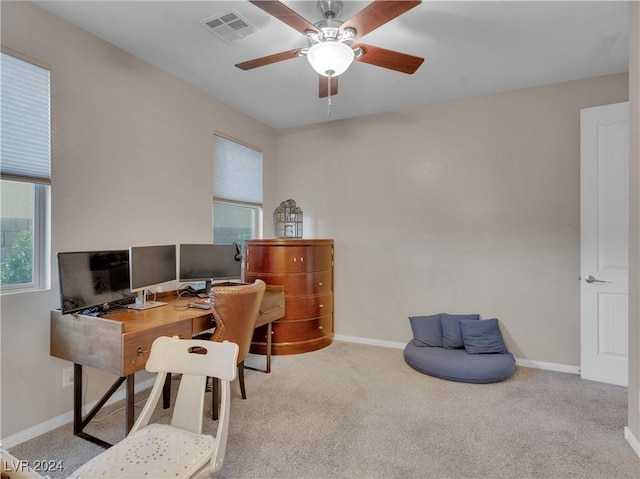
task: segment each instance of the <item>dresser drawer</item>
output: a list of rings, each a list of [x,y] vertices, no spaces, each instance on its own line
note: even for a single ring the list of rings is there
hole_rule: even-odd
[[[300,271],[311,272],[325,271],[333,269],[333,246],[317,246],[315,247],[305,247],[301,258],[302,262]]]
[[[299,264],[297,260],[299,255],[297,247],[279,246],[270,247],[266,246],[248,246],[247,250],[246,267],[247,276],[245,277],[245,281],[250,281],[247,277],[250,273],[266,271],[277,273],[294,273],[299,271]]]
[[[311,296],[286,297],[286,313],[283,321],[315,318],[333,313],[333,294],[329,293],[321,295]]]
[[[332,270],[318,272],[308,273],[273,274],[269,273],[247,273],[246,278],[246,282],[252,282],[257,279],[261,279],[271,285],[281,285],[284,291],[287,296],[300,296],[322,294],[332,292]]]
[[[297,273],[332,270],[333,262],[333,246],[259,246],[249,245],[247,252],[246,272],[249,274],[256,272],[287,273]]]
[[[123,370],[120,376],[125,376],[144,369],[153,342],[157,337],[164,336],[177,336],[184,339],[191,339],[192,329],[192,319],[187,319],[176,323],[156,327],[151,330],[134,331],[123,335]]]
[[[284,323],[276,322],[273,325],[272,341],[276,344],[307,341],[327,336],[332,334],[332,329],[333,315],[327,315],[321,317],[305,320],[293,321]]]

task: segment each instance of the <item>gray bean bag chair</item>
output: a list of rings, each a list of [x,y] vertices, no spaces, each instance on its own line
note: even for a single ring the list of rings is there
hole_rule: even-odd
[[[479,315],[454,315],[443,313],[429,316],[415,316],[409,318],[414,337],[404,349],[404,359],[412,367],[418,371],[429,375],[448,380],[469,383],[489,383],[502,381],[511,377],[515,372],[515,360],[507,350],[502,337],[497,318],[479,320]]]

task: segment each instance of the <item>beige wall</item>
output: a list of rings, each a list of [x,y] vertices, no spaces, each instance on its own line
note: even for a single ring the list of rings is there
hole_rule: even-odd
[[[578,367],[580,359],[579,288],[579,121],[581,108],[625,101],[628,97],[627,74],[615,75],[421,107],[354,120],[339,121],[278,133],[278,189],[283,199],[294,198],[305,213],[305,235],[335,238],[336,328],[337,334],[405,343],[412,337],[407,316],[440,312],[480,313],[483,318],[498,317],[510,349],[517,358]]]
[[[131,245],[211,241],[212,134],[219,131],[263,149],[265,165],[265,189],[268,205],[272,194],[275,153],[275,131],[241,114],[207,95],[69,24],[25,2],[2,2],[2,44],[50,65],[52,98],[52,252],[116,248],[126,248]],[[45,292],[2,296],[2,386],[1,437],[5,438],[68,412],[72,406],[72,388],[62,389],[62,369],[71,364],[49,356],[49,310],[59,307],[57,273],[52,256],[52,290]],[[87,403],[96,399],[115,378],[88,369]]]

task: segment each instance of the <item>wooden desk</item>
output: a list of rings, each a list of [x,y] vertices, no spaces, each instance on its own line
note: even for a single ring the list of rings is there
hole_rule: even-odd
[[[125,425],[127,433],[134,424],[134,374],[144,369],[153,340],[161,336],[177,336],[188,339],[215,326],[211,310],[183,307],[196,298],[190,297],[177,298],[175,292],[159,294],[157,300],[167,302],[167,305],[145,310],[121,310],[98,317],[75,314],[63,314],[58,310],[51,310],[50,355],[74,362],[74,434],[104,447],[110,447],[110,444],[83,431],[86,426],[122,384],[126,380],[126,400]],[[86,417],[82,418],[82,366],[88,366],[119,376]],[[275,290],[266,291],[263,303],[270,313],[258,321],[262,324],[266,320],[271,322],[284,316],[284,292]],[[165,387],[164,408],[168,407],[170,380]],[[274,302],[283,304],[281,312],[271,306]],[[266,362],[269,368],[269,354]]]

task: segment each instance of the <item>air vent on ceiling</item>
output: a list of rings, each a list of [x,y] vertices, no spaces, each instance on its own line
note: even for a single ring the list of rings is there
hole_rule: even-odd
[[[203,26],[216,35],[228,44],[241,40],[250,35],[259,31],[255,26],[250,23],[244,18],[234,9],[229,9],[217,15],[201,21],[200,22]]]

